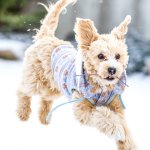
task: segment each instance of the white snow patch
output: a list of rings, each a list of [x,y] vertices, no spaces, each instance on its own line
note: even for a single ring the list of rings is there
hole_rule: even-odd
[[[27,43],[21,41],[9,39],[0,39],[0,52],[1,50],[4,51],[8,51],[8,50],[12,52],[14,54],[20,59],[22,59],[24,55],[24,52],[27,47]]]

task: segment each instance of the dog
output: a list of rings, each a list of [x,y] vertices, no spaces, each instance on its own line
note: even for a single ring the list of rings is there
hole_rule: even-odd
[[[25,54],[22,79],[17,92],[18,101],[17,112],[19,118],[23,121],[28,120],[31,110],[30,105],[32,96],[36,94],[40,96],[41,100],[39,114],[39,119],[42,124],[48,124],[46,118],[51,109],[53,101],[63,93],[69,98],[74,99],[82,99],[81,101],[74,104],[73,108],[76,119],[82,124],[92,126],[96,128],[101,132],[105,133],[106,135],[115,139],[119,150],[135,150],[136,147],[133,141],[125,120],[123,104],[120,99],[120,95],[123,91],[125,87],[126,77],[125,72],[128,62],[128,57],[127,46],[125,43],[125,36],[127,32],[131,17],[127,16],[123,22],[112,30],[110,34],[99,34],[93,23],[90,19],[85,19],[77,18],[74,29],[78,46],[78,50],[77,52],[70,42],[58,39],[55,35],[55,31],[57,27],[59,19],[59,15],[66,6],[75,1],[73,0],[59,0],[58,2],[49,8],[45,6],[48,12],[34,38],[34,43],[26,50]]]

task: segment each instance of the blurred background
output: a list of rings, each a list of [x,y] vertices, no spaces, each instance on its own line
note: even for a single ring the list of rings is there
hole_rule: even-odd
[[[118,25],[125,17],[129,13],[132,17],[132,22],[129,28],[129,32],[127,36],[127,43],[129,47],[130,61],[128,68],[128,73],[141,72],[147,73],[150,72],[150,33],[149,29],[150,25],[150,20],[148,17],[150,13],[150,0],[88,0],[79,0],[74,6],[70,6],[67,10],[67,14],[60,17],[59,26],[57,32],[57,36],[64,39],[74,41],[74,35],[73,30],[75,19],[76,17],[89,18],[93,20],[100,34],[101,33],[106,33],[110,32],[113,27]],[[38,0],[0,0],[0,58],[7,59],[17,59],[19,54],[19,59],[23,58],[23,52],[28,45],[33,41],[31,37],[35,34],[34,29],[40,27],[40,21],[44,16],[46,12],[44,8],[37,4]],[[56,0],[40,0],[40,2],[47,4],[56,2]],[[16,48],[17,54],[13,54]],[[20,46],[18,49],[18,43],[19,42]],[[17,44],[13,44],[12,40]],[[9,40],[11,44],[7,44]],[[24,46],[21,49],[21,44]]]
[[[48,149],[57,150],[63,149],[70,150],[83,149],[90,150],[92,149],[97,150],[101,148],[104,150],[115,150],[116,146],[114,142],[95,130],[88,127],[81,127],[73,118],[72,108],[68,105],[61,108],[56,112],[51,125],[46,127],[40,124],[37,118],[37,101],[33,102],[33,112],[29,121],[30,122],[24,123],[20,122],[17,117],[15,112],[17,103],[16,90],[20,81],[24,54],[26,49],[32,42],[32,36],[35,35],[35,28],[39,28],[41,19],[45,16],[46,10],[41,6],[36,3],[41,2],[45,4],[57,2],[54,0],[0,0],[0,134],[1,140],[0,149],[7,150],[30,150],[34,149],[39,150],[50,150]],[[128,46],[130,59],[127,72],[128,72],[128,87],[123,94],[123,99],[126,106],[126,116],[128,124],[139,149],[146,150],[150,150],[149,140],[150,126],[150,121],[148,120],[150,112],[149,106],[150,106],[149,94],[150,86],[150,21],[149,17],[150,13],[150,0],[78,0],[76,4],[67,8],[67,13],[62,13],[59,23],[59,26],[56,33],[58,37],[75,42],[73,29],[76,17],[87,18],[92,19],[94,22],[96,27],[100,33],[108,33],[123,20],[127,14],[132,15],[132,23],[130,24],[126,42]],[[65,97],[61,100],[65,101]],[[85,140],[86,144],[82,141]]]

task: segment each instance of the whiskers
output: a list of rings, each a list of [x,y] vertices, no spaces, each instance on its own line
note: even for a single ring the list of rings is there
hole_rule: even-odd
[[[87,74],[88,76],[93,75],[99,75],[97,74]],[[85,74],[81,74],[83,75],[75,75],[78,76],[85,76]]]
[[[116,77],[118,80],[126,86],[129,87],[129,85],[127,84],[118,77]]]
[[[121,83],[128,87],[130,86],[118,77],[116,77]],[[87,74],[89,76],[94,75],[99,75],[97,74]],[[85,76],[86,74],[81,74],[83,75],[75,75],[78,76]]]

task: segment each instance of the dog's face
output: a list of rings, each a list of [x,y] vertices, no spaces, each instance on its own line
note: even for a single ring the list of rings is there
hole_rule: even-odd
[[[125,34],[127,33],[128,25],[131,21],[131,17],[127,16],[123,22],[117,27],[112,30],[110,34],[104,34],[102,35],[98,34],[96,28],[95,28],[93,23],[91,20],[83,19],[78,19],[75,27],[76,37],[78,43],[83,55],[84,67],[88,75],[90,75],[93,80],[93,82],[105,84],[103,85],[112,85],[116,83],[119,79],[126,68],[128,63],[128,57],[127,46],[125,43]]]
[[[90,63],[93,67],[95,71],[94,75],[96,73],[100,78],[103,84],[115,84],[121,76],[127,65],[128,61],[127,47],[125,43],[117,39],[113,36],[111,34],[109,35],[101,35],[100,39],[93,42],[92,41],[90,48],[89,46],[89,51],[87,51],[86,56],[86,58],[87,56],[89,61],[86,63]],[[91,70],[89,70],[88,74],[92,74]],[[97,80],[99,80],[98,78]],[[88,72],[88,69],[87,70]]]

